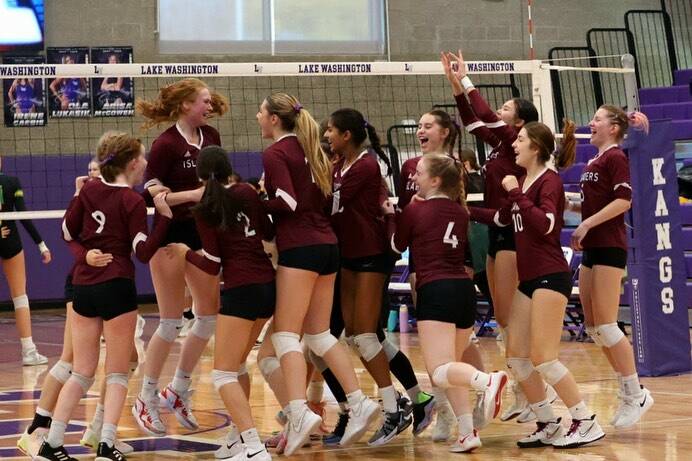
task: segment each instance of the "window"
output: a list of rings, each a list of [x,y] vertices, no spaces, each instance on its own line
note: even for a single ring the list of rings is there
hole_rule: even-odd
[[[204,0],[159,0],[158,6],[159,28],[159,48],[161,53],[180,54],[200,53],[211,54],[385,54],[385,0]]]

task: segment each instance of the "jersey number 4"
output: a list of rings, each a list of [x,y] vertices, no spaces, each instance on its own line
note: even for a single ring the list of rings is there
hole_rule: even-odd
[[[106,217],[104,213],[98,210],[95,210],[91,215],[92,217],[99,225],[95,232],[99,235],[103,230],[105,226],[106,222]]]
[[[456,235],[453,235],[452,232],[455,222],[451,221],[452,222],[449,222],[444,235],[443,239],[443,243],[452,245],[452,248],[456,249],[459,243],[457,238]]]

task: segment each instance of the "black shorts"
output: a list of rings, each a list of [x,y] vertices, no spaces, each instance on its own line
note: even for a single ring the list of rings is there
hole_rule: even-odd
[[[495,258],[497,252],[502,251],[516,251],[516,248],[513,229],[511,225],[506,227],[488,226],[488,255]]]
[[[126,278],[118,278],[92,285],[74,285],[74,289],[73,308],[75,312],[85,317],[94,318],[99,317],[107,321],[115,318],[121,315],[137,310],[137,297],[136,288],[134,280]]]
[[[476,316],[476,295],[473,282],[469,279],[447,279],[443,280],[437,280],[426,284],[417,291],[417,303],[416,308],[418,321],[431,320],[456,324],[457,328],[464,329],[473,327]]]
[[[591,268],[595,265],[603,265],[623,269],[626,267],[627,259],[627,251],[618,247],[601,247],[599,248],[584,249],[583,251],[581,265],[588,268]]]
[[[335,244],[320,244],[289,249],[279,252],[278,265],[281,266],[306,270],[317,273],[320,275],[328,275],[338,272],[340,264],[338,246]]]
[[[259,319],[263,319],[270,318],[274,313],[276,301],[276,289],[275,280],[270,282],[261,284],[252,284],[226,289],[221,292],[221,308],[219,312],[222,315],[231,316],[253,321]]]
[[[159,247],[163,247],[171,243],[183,243],[185,244],[194,251],[200,250],[202,248],[202,244],[195,223],[194,219],[188,219],[184,220],[171,222],[166,234]]]
[[[10,227],[10,234],[6,238],[0,239],[0,258],[5,259],[10,259],[14,257],[19,254],[22,250],[22,243],[16,227]]]
[[[72,282],[72,276],[73,275],[69,274],[66,278],[64,289],[64,294],[65,302],[72,302],[74,299],[74,286]]]
[[[532,298],[534,291],[538,289],[548,289],[559,293],[563,295],[568,299],[570,298],[572,290],[572,275],[568,272],[560,272],[558,273],[548,274],[528,281],[520,282],[518,287],[519,291],[527,296],[527,297]]]
[[[409,248],[408,266],[409,274],[415,273],[416,272],[415,269],[414,261],[412,252],[411,252]]]
[[[356,258],[341,258],[341,268],[356,272],[371,272],[385,274],[391,274],[395,262],[393,256],[388,253],[382,254]]]

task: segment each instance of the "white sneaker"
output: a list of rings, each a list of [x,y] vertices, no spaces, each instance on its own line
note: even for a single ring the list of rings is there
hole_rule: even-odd
[[[92,430],[91,428],[87,428],[83,434],[80,440],[80,445],[93,449],[95,451],[97,450],[100,440],[101,434]],[[134,448],[130,445],[126,443],[116,439],[114,447],[123,454],[128,454],[134,452]]]
[[[322,419],[308,408],[306,404],[297,415],[290,415],[287,426],[287,440],[284,452],[285,456],[290,456],[299,448],[303,446],[306,441],[309,441],[310,436],[322,423]]]
[[[514,401],[511,407],[504,411],[500,417],[500,421],[507,421],[518,417],[527,411],[531,412],[527,399],[520,387],[519,383],[513,382],[511,386],[514,397]]]
[[[605,434],[595,418],[593,414],[591,418],[582,420],[573,420],[569,430],[567,432],[562,438],[556,440],[551,444],[556,448],[560,449],[575,448],[580,447],[587,444],[592,443],[605,437]]]
[[[271,455],[267,451],[263,446],[260,450],[251,449],[243,445],[242,451],[232,457],[224,458],[227,461],[271,461],[272,459]]]
[[[34,430],[32,434],[28,434],[28,427],[23,433],[17,443],[17,448],[26,455],[32,458],[36,457],[41,446],[48,434],[49,429],[40,427]]]
[[[559,418],[555,421],[550,421],[545,423],[541,422],[537,422],[537,429],[531,434],[517,441],[517,446],[521,448],[532,448],[553,445],[554,442],[564,437],[564,429],[560,423],[562,418]]]
[[[135,338],[139,339],[141,338],[143,334],[146,321],[142,316],[138,314],[137,317],[135,336]]]
[[[643,387],[642,388],[641,395],[635,397],[623,396],[621,398],[621,405],[613,419],[613,425],[615,428],[622,429],[631,427],[637,423],[642,417],[654,404],[654,400],[649,390]]]
[[[486,420],[492,420],[499,414],[501,407],[502,393],[508,381],[508,376],[506,372],[502,371],[498,371],[490,374],[490,378],[483,400],[483,413]]]
[[[473,428],[480,430],[486,427],[490,422],[490,421],[485,418],[484,411],[484,397],[485,393],[476,391],[476,399],[472,414],[473,418]]]
[[[459,436],[455,442],[450,448],[449,451],[455,453],[466,453],[471,451],[482,446],[481,440],[476,429],[474,429],[473,432],[464,436]]]
[[[158,396],[147,403],[138,396],[132,408],[132,413],[136,422],[142,431],[154,437],[162,437],[166,435],[166,427],[161,421],[158,407],[159,403],[159,399]]]
[[[378,417],[381,413],[380,406],[370,398],[364,397],[358,405],[354,406],[349,409],[349,419],[342,437],[339,443],[340,446],[345,447],[357,442],[367,431],[369,427]]]
[[[452,428],[456,425],[456,420],[448,402],[442,405],[436,405],[436,409],[437,415],[434,430],[433,428],[432,438],[433,442],[445,442],[452,436]]]
[[[219,440],[220,446],[214,453],[215,459],[226,459],[237,455],[243,451],[243,447],[239,432],[235,424],[231,423],[229,431],[225,437]]]
[[[32,348],[32,349],[22,352],[22,360],[23,366],[34,366],[46,364],[48,361],[47,357],[44,356],[39,353],[36,348]]]
[[[199,428],[198,422],[192,412],[191,397],[193,391],[189,390],[180,394],[175,391],[170,384],[159,393],[161,404],[167,407],[173,413],[180,424],[188,430],[195,430]]]

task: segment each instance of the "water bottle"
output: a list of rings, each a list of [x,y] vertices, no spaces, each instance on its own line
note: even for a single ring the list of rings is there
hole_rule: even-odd
[[[387,329],[389,332],[393,332],[397,331],[398,324],[399,320],[399,311],[397,310],[390,310],[389,313],[388,321],[387,325]]]
[[[402,304],[399,309],[399,319],[400,333],[407,333],[410,331],[409,318],[408,309],[406,305]]]

